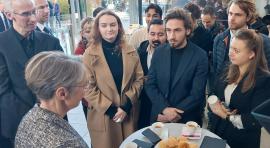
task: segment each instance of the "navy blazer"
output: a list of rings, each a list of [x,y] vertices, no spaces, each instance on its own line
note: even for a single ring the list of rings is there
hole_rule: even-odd
[[[36,97],[27,86],[24,76],[24,72],[25,66],[31,57],[28,57],[14,32],[14,28],[10,28],[10,29],[4,32],[0,33],[0,110],[1,116],[0,114],[1,129],[2,135],[8,138],[15,138],[16,131],[19,124],[23,116],[33,107],[36,102]],[[55,50],[63,51],[58,39],[49,35],[35,31],[34,32],[34,54],[44,51]]]
[[[232,123],[226,120],[222,119],[218,116],[214,114],[210,111],[209,114],[209,129],[227,141],[231,148],[245,147],[246,148],[259,148],[260,140],[260,135],[261,127],[260,125],[251,114],[252,109],[253,109],[260,104],[270,98],[270,75],[262,72],[258,71],[255,78],[256,81],[254,87],[250,89],[246,92],[242,93],[241,90],[243,84],[243,80],[239,82],[238,86],[236,87],[231,96],[231,99],[229,107],[232,110],[237,109],[238,113],[237,114],[241,115],[241,119],[244,127],[244,129],[239,130],[234,127]],[[214,93],[221,101],[224,101],[224,90],[228,84],[223,80],[220,77],[216,82]]]
[[[176,72],[175,77],[170,86],[171,59],[171,48],[169,43],[162,45],[155,49],[154,55],[153,55],[150,68],[148,74],[148,79],[145,84],[145,88],[146,92],[150,99],[152,103],[151,122],[155,122],[159,113],[160,114],[167,107],[174,107],[183,110],[184,112],[180,121],[183,123],[187,121],[192,120],[197,121],[200,125],[201,121],[202,113],[205,103],[205,90],[208,71],[208,60],[206,52],[190,41],[188,41],[186,49],[183,53],[182,58],[184,58],[182,63],[180,63]]]

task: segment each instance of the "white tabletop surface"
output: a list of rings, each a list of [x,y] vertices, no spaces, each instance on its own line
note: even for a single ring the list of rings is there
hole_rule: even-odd
[[[169,132],[169,137],[173,136],[175,137],[179,137],[181,135],[182,129],[184,126],[184,124],[176,123],[166,123],[164,127],[168,128]],[[146,128],[150,128],[148,127],[141,129],[135,132],[125,139],[120,146],[120,148],[125,148],[125,145],[131,142],[136,139],[137,139],[149,142],[144,136],[143,134],[142,136],[142,130],[143,132]],[[195,140],[191,140],[189,139],[190,142],[198,144],[200,146],[204,137],[205,136],[214,137],[212,138],[217,138],[221,139],[220,137],[215,134],[211,132],[206,129],[202,129],[202,134],[200,139]],[[226,148],[230,148],[229,145],[226,145]]]

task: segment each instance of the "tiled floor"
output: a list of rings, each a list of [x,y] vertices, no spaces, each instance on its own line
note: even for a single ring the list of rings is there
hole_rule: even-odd
[[[73,128],[77,131],[89,146],[90,148],[91,146],[91,141],[87,126],[86,120],[84,115],[81,103],[77,106],[77,107],[69,111],[67,114],[69,122]]]

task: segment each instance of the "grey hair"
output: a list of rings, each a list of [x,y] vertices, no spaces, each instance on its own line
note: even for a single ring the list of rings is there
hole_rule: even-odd
[[[74,58],[66,55],[64,53],[55,51],[45,51],[47,52],[42,52],[36,55],[32,58],[30,60],[26,67],[25,72],[25,76],[26,82],[28,86],[37,97],[39,99],[47,100],[51,99],[54,95],[56,89],[60,87],[64,87],[72,94],[75,86],[79,86],[83,83],[87,82],[86,71],[85,67],[81,62]]]

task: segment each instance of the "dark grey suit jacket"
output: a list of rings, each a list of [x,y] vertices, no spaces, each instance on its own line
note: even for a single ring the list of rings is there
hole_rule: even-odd
[[[11,28],[5,32],[0,33],[0,112],[1,134],[8,138],[15,138],[16,131],[19,124],[22,118],[33,106],[36,102],[36,97],[30,90],[26,85],[26,82],[24,78],[24,72],[25,66],[31,57],[28,57],[14,32],[14,28]],[[63,51],[58,39],[49,35],[35,31],[34,32],[34,43],[35,54],[43,51],[56,50]]]
[[[229,145],[233,148],[243,147],[248,148],[259,148],[261,131],[261,126],[257,120],[252,116],[251,112],[254,108],[262,103],[268,99],[270,99],[270,75],[263,72],[258,69],[255,76],[255,82],[254,86],[244,93],[241,91],[243,84],[245,78],[241,80],[233,92],[231,96],[229,107],[232,110],[237,109],[237,115],[241,115],[241,119],[243,124],[244,129],[238,130],[240,129],[235,128],[231,121],[225,120],[214,114],[210,110],[208,115],[209,117],[209,123],[208,128],[213,132],[220,136],[222,139],[226,140]],[[215,88],[212,93],[217,96],[221,101],[225,101],[224,91],[228,84],[224,79],[219,77],[215,83]]]
[[[185,111],[180,122],[184,123],[185,122],[190,120],[197,121],[199,124],[201,121],[201,116],[205,102],[205,90],[208,71],[208,60],[206,52],[194,44],[190,41],[188,41],[187,47],[183,53],[181,63],[180,62],[176,72],[174,80],[170,83],[171,61],[171,51],[169,43],[159,46],[155,51],[152,59],[151,66],[148,72],[148,79],[145,84],[145,88],[146,92],[150,99],[152,103],[151,122],[155,122],[159,113],[161,113],[167,107],[174,107]]]

